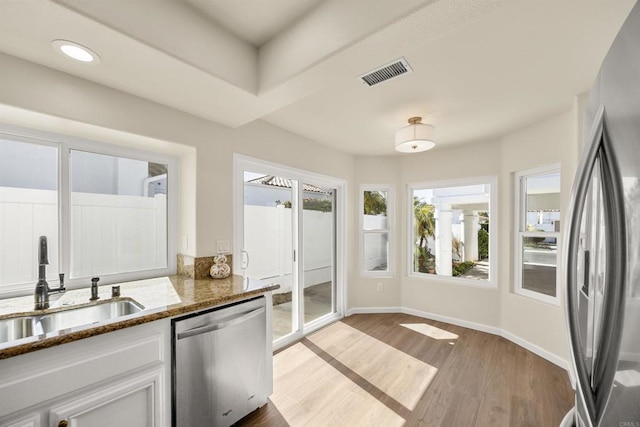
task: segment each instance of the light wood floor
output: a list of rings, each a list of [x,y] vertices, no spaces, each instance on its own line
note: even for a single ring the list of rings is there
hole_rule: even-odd
[[[274,392],[268,403],[239,422],[240,426],[489,426],[557,426],[573,404],[573,394],[565,371],[532,353],[500,337],[460,327],[402,314],[352,315],[319,331],[274,355]]]

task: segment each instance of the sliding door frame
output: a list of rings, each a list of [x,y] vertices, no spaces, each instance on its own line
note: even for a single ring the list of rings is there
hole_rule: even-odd
[[[334,189],[335,241],[334,277],[335,285],[335,313],[326,315],[305,325],[303,311],[296,307],[297,321],[293,325],[296,329],[293,333],[278,341],[274,349],[285,346],[320,328],[331,322],[343,318],[347,307],[346,295],[346,256],[347,252],[346,237],[346,216],[347,184],[345,180],[315,173],[235,153],[233,159],[233,270],[235,274],[242,274],[242,251],[244,243],[244,172],[249,171],[262,173],[290,178],[297,181],[301,187],[304,182]],[[298,225],[303,224],[302,191],[297,191],[297,208],[293,213],[296,219],[293,230],[295,258],[293,265],[294,283],[299,284],[297,288],[298,302],[303,298],[304,286],[300,283],[303,278],[303,260],[304,254],[302,250],[304,240],[303,229]]]

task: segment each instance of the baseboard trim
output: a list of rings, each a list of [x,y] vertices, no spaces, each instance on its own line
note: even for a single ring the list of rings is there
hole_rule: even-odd
[[[402,313],[425,318],[432,320],[439,321],[479,331],[501,336],[501,329],[474,322],[459,319],[451,317],[422,311],[408,308],[402,308]]]
[[[347,316],[354,314],[402,313],[432,320],[439,321],[503,337],[517,345],[524,348],[567,371],[570,377],[572,377],[569,363],[565,360],[552,353],[509,332],[499,328],[474,322],[459,319],[409,308],[401,307],[352,307],[347,312]]]
[[[526,349],[556,365],[566,370],[571,377],[571,372],[569,368],[569,363],[565,360],[549,352],[542,348],[519,337],[507,331],[502,330],[501,336],[518,345]]]
[[[372,314],[393,313],[401,313],[402,309],[399,307],[355,307],[347,310],[347,316],[355,314]]]

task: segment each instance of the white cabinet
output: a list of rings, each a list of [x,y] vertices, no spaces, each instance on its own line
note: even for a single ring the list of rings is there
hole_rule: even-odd
[[[41,350],[0,361],[0,427],[55,427],[64,425],[82,427],[120,426],[163,427],[170,424],[171,390],[170,384],[171,372],[170,324],[168,318]]]
[[[35,414],[27,417],[14,422],[11,424],[7,426],[9,427],[36,427],[40,426],[40,418],[39,414]]]
[[[122,381],[93,393],[60,403],[49,411],[50,426],[100,427],[119,426],[153,427],[161,425],[162,416],[158,400],[160,396],[158,392],[163,388],[163,371],[160,369]]]

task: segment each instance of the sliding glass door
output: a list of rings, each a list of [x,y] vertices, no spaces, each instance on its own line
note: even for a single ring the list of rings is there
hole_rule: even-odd
[[[308,324],[336,310],[335,265],[335,237],[336,233],[335,200],[335,189],[307,183],[303,184],[302,219],[303,226],[302,230],[303,254],[302,284],[304,323]]]
[[[297,233],[294,226],[295,182],[287,178],[250,171],[244,171],[243,187],[244,191],[243,239],[242,258],[243,276],[279,283],[280,288],[273,293],[274,314],[273,319],[273,339],[276,340],[293,332],[298,329],[296,312],[298,304],[297,292],[295,292],[296,273],[293,242]]]
[[[274,346],[282,345],[341,316],[338,302],[337,259],[338,238],[337,227],[337,202],[338,186],[311,179],[299,171],[291,171],[253,162],[236,162],[236,206],[238,211],[236,229],[236,273],[251,278],[278,283],[281,287],[273,293],[273,316],[272,320]]]

